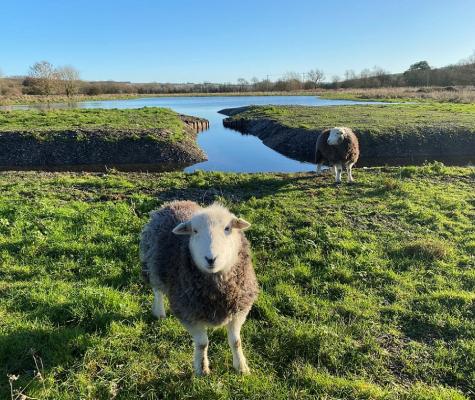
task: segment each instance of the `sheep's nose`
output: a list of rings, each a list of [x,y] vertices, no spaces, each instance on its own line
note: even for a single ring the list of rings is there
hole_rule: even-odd
[[[211,258],[209,258],[205,256],[205,258],[207,262],[210,267],[214,265],[215,262],[217,257]]]

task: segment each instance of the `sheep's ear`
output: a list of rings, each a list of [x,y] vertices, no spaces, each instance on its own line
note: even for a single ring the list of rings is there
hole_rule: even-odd
[[[175,227],[172,231],[174,234],[179,235],[190,235],[192,232],[191,221],[187,221],[182,223],[181,223]]]
[[[234,218],[231,224],[232,228],[237,229],[243,230],[247,230],[251,225],[250,223],[241,218],[236,218],[238,217]]]

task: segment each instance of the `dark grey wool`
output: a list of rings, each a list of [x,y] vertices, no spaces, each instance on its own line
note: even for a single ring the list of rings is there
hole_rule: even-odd
[[[317,139],[316,148],[316,164],[320,163],[329,165],[340,164],[356,163],[359,157],[359,143],[357,138],[353,131],[348,128],[344,140],[340,143],[336,145],[329,145],[327,142],[331,129],[327,129],[321,132]]]
[[[243,232],[237,231],[241,238],[241,247],[237,262],[227,272],[209,273],[203,272],[194,264],[189,248],[189,236],[176,235],[171,232],[179,223],[190,220],[194,214],[202,209],[198,204],[190,201],[175,201],[165,205],[151,215],[151,219],[142,232],[141,245],[141,253],[145,255],[143,259],[143,276],[152,286],[158,288],[167,295],[172,313],[183,323],[192,323],[201,322],[213,325],[220,325],[226,322],[232,315],[249,311],[258,294],[258,286],[251,260],[249,244]]]

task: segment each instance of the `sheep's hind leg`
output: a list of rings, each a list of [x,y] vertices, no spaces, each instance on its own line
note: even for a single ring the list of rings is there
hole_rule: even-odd
[[[250,372],[247,362],[242,350],[242,345],[240,335],[240,331],[242,326],[246,319],[246,315],[239,314],[233,317],[231,321],[227,325],[228,342],[232,352],[233,356],[233,366],[238,373],[246,374]]]
[[[352,174],[352,168],[354,164],[352,163],[350,163],[346,165],[346,168],[348,176],[348,183],[353,183],[354,181]]]
[[[191,325],[185,326],[189,333],[192,335],[194,343],[194,359],[193,363],[195,372],[196,375],[201,376],[210,374],[208,355],[208,347],[209,343],[208,339],[207,330],[205,326],[198,324],[196,325]]]
[[[166,316],[166,312],[165,311],[163,295],[157,288],[153,288],[154,295],[154,299],[152,307],[152,314],[158,319],[167,317]]]

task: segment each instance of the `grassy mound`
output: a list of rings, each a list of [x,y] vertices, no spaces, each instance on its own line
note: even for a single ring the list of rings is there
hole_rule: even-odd
[[[229,118],[234,119],[272,119],[290,128],[321,129],[336,126],[349,126],[358,131],[363,131],[374,136],[396,134],[424,135],[431,131],[447,130],[448,135],[454,131],[463,131],[475,134],[475,104],[422,103],[415,104],[369,105],[316,107],[304,106],[258,106],[250,107],[245,111]]]
[[[421,103],[415,104],[371,105],[315,107],[295,106],[255,106],[224,110],[220,112],[230,116],[223,121],[227,127],[258,136],[265,144],[287,156],[303,161],[315,162],[315,144],[318,136],[323,129],[338,126],[347,126],[352,128],[359,138],[361,151],[359,166],[422,164],[426,161],[440,161],[455,165],[464,165],[475,162],[475,104]]]
[[[102,135],[114,138],[138,135],[141,131],[153,136],[155,132],[167,132],[166,136],[157,133],[157,140],[180,141],[184,139],[184,125],[178,114],[172,110],[161,108],[142,108],[140,109],[74,109],[41,111],[35,110],[0,111],[0,133],[20,132],[26,135],[31,135],[38,139],[51,140],[59,133],[80,131],[85,132],[95,132],[100,131]]]
[[[472,169],[431,165],[422,167],[360,170],[355,173],[358,185],[334,187],[332,176],[204,173],[131,174],[1,173],[0,183],[0,398],[10,398],[10,382],[15,392],[42,399],[230,398],[307,399],[469,399],[475,391],[475,254],[475,175]],[[173,198],[194,199],[206,204],[217,199],[254,224],[248,233],[254,252],[255,266],[262,292],[243,329],[244,346],[253,374],[244,378],[234,374],[224,328],[213,331],[210,336],[211,377],[192,378],[192,340],[174,317],[155,322],[150,314],[152,292],[141,285],[137,237],[151,210]]]

